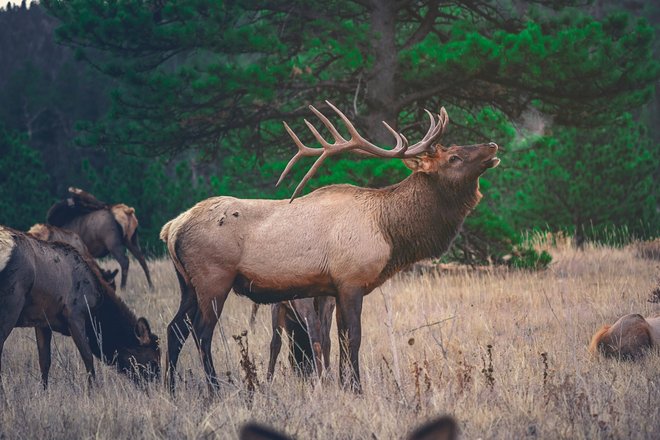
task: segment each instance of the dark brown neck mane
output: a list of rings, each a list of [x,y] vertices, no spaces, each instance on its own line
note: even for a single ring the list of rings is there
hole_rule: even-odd
[[[382,274],[385,279],[402,269],[417,261],[427,258],[438,257],[446,251],[459,231],[465,218],[481,199],[477,180],[460,184],[451,184],[441,181],[438,176],[417,172],[398,184],[380,190],[382,197],[378,199],[378,221],[381,230],[391,245],[392,255]]]

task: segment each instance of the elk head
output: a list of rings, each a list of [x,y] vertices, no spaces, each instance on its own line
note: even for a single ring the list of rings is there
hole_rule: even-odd
[[[135,337],[137,341],[137,345],[133,345],[119,350],[117,360],[118,369],[136,380],[147,380],[151,381],[156,380],[160,377],[160,350],[158,337],[151,332],[148,321],[143,317],[138,319],[135,328]]]
[[[326,104],[336,112],[348,130],[351,139],[345,139],[324,115],[314,107],[310,106],[311,111],[320,119],[334,138],[334,143],[327,142],[312,124],[305,119],[305,123],[322,147],[312,148],[305,146],[284,121],[284,126],[298,148],[296,155],[290,160],[277,182],[278,186],[296,162],[302,157],[319,157],[296,188],[292,196],[291,201],[298,195],[304,186],[318,169],[326,158],[344,151],[353,151],[358,154],[372,157],[393,158],[403,159],[406,164],[412,171],[436,175],[449,183],[458,183],[476,179],[488,168],[496,167],[500,161],[495,155],[499,147],[494,143],[465,146],[444,147],[437,142],[444,132],[449,120],[446,110],[442,107],[439,114],[435,115],[425,109],[430,119],[430,127],[422,140],[411,146],[404,135],[396,131],[384,121],[382,122],[395,138],[397,144],[391,149],[384,149],[373,144],[362,137],[347,117],[327,100]]]
[[[460,183],[466,181],[475,180],[489,168],[495,167],[500,163],[500,159],[494,156],[499,148],[495,143],[477,144],[479,145],[445,147],[438,144],[433,151],[410,159],[404,159],[404,163],[414,172],[422,172],[430,174],[435,174],[441,179],[449,183]]]

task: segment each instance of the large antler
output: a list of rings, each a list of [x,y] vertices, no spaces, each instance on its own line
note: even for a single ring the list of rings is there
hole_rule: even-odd
[[[326,141],[312,124],[305,119],[304,121],[316,139],[321,144],[321,148],[312,148],[305,146],[291,129],[285,121],[284,126],[298,148],[298,152],[291,158],[281,175],[276,185],[280,184],[296,162],[302,157],[310,157],[319,156],[296,188],[290,200],[291,202],[298,195],[304,186],[320,167],[326,158],[346,150],[351,150],[362,155],[387,158],[411,158],[430,151],[435,141],[441,137],[448,122],[448,116],[443,106],[441,109],[437,121],[431,112],[425,110],[430,119],[430,128],[422,140],[410,147],[404,135],[396,131],[383,120],[383,123],[396,139],[396,145],[391,149],[384,149],[377,146],[368,141],[361,136],[347,117],[330,102],[326,101],[327,105],[335,111],[341,119],[348,130],[351,137],[348,141],[343,137],[326,117],[312,105],[308,106],[312,111],[322,122],[331,133],[335,141],[332,145]]]

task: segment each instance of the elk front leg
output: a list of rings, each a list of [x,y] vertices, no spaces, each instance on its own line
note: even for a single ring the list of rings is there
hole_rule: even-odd
[[[72,338],[83,360],[88,376],[88,383],[91,387],[95,378],[95,372],[93,362],[93,355],[86,336],[85,327],[85,321],[83,317],[79,317],[77,318],[68,318],[69,324],[69,330]]]
[[[48,385],[48,379],[51,362],[51,348],[52,330],[49,328],[35,327],[35,334],[38,348],[39,362],[43,387],[46,389]]]
[[[356,393],[361,393],[362,389],[360,381],[359,362],[359,350],[361,342],[361,314],[364,291],[362,288],[346,288],[340,290],[337,299],[337,323],[339,336],[340,356],[340,382],[344,387],[348,387]]]
[[[329,370],[331,343],[330,332],[332,321],[332,315],[335,309],[335,297],[320,297],[315,299],[317,302],[318,314],[321,328],[320,332],[321,340],[321,345],[324,359],[323,362],[325,371]]]

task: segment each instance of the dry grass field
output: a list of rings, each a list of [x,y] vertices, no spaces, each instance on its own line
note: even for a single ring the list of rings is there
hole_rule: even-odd
[[[0,439],[95,438],[235,438],[242,423],[252,419],[271,425],[300,439],[326,438],[397,439],[421,422],[439,414],[452,413],[460,423],[463,438],[468,439],[651,439],[660,436],[660,356],[656,352],[639,363],[593,360],[586,350],[590,337],[598,327],[632,311],[646,315],[660,311],[659,305],[647,301],[660,278],[660,262],[637,257],[634,248],[617,249],[593,247],[581,252],[566,247],[551,250],[555,259],[547,272],[461,270],[451,273],[398,276],[364,299],[361,358],[364,392],[360,397],[344,391],[337,385],[337,346],[333,346],[332,370],[324,383],[305,382],[292,373],[283,348],[272,385],[265,382],[271,328],[269,307],[260,307],[256,329],[248,332],[249,354],[256,364],[258,385],[251,404],[240,363],[240,347],[232,336],[249,329],[250,301],[231,294],[213,343],[217,371],[223,372],[225,384],[219,396],[209,396],[192,340],[188,340],[179,364],[181,376],[177,397],[172,400],[161,382],[141,390],[109,368],[96,363],[99,373],[98,387],[87,393],[83,365],[71,339],[55,336],[50,389],[42,391],[33,330],[16,329],[6,342],[2,363],[7,405],[0,409]],[[167,260],[150,261],[157,290],[149,292],[137,264],[133,264],[128,289],[120,293],[138,315],[147,316],[165,348],[165,328],[178,306],[179,293],[174,271]]]

